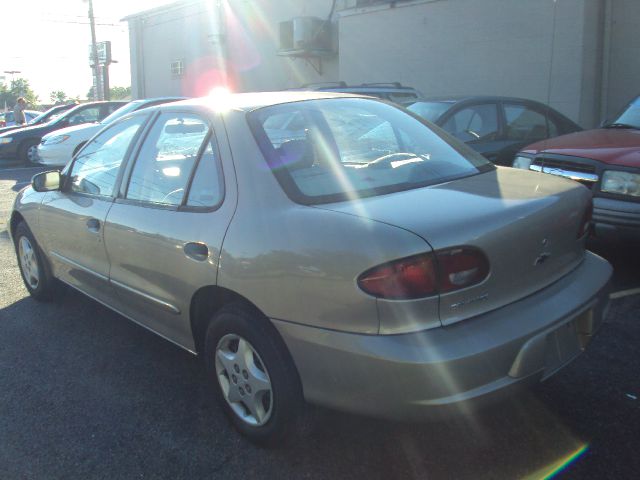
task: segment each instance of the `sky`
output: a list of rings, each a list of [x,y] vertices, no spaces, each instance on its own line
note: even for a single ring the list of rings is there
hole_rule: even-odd
[[[69,96],[85,98],[92,84],[92,74],[89,64],[89,46],[91,42],[91,32],[88,19],[88,2],[84,0],[6,0],[2,2],[3,27],[0,42],[0,77],[5,76],[8,85],[13,75],[2,72],[14,70],[21,71],[14,76],[27,79],[42,103],[48,103],[51,91],[62,90]],[[119,61],[110,66],[110,86],[130,86],[129,40],[127,22],[119,21],[125,16],[164,4],[171,3],[175,0],[93,0],[94,15],[96,19],[96,41],[112,41],[112,59]]]

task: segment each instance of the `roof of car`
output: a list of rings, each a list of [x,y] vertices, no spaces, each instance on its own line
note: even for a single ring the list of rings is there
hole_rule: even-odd
[[[277,91],[275,92],[237,93],[227,94],[215,94],[208,96],[171,103],[167,108],[183,106],[198,106],[210,108],[213,110],[232,110],[249,111],[273,105],[303,101],[310,100],[340,98],[361,98],[365,96],[361,95],[318,91]]]
[[[501,96],[483,95],[450,95],[452,96],[428,97],[423,97],[414,100],[403,102],[403,104],[407,104],[419,102],[429,102],[452,103],[457,103],[470,101],[477,102],[475,101],[490,102],[501,101],[524,102],[528,102],[540,104],[541,102],[525,98]]]

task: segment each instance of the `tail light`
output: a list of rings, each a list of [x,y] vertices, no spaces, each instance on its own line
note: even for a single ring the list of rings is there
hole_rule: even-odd
[[[593,214],[593,201],[591,200],[585,211],[581,220],[577,236],[578,240],[588,234],[591,225]]]
[[[489,263],[485,255],[478,249],[466,247],[459,247],[426,254],[422,254],[393,261],[373,268],[363,273],[358,279],[358,286],[367,293],[380,298],[391,299],[413,299],[426,297],[441,293],[445,293],[468,287],[481,282],[489,275]]]

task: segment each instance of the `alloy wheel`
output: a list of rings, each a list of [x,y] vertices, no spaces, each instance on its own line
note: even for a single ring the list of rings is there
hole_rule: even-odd
[[[36,163],[38,162],[38,158],[37,145],[31,145],[27,150],[26,156],[30,163]]]
[[[22,272],[27,283],[33,290],[37,289],[40,282],[40,275],[36,253],[33,246],[28,238],[24,236],[19,238],[18,247],[18,255]]]
[[[224,398],[235,414],[245,423],[252,426],[261,426],[267,423],[273,411],[273,395],[271,381],[267,370],[259,355],[252,345],[245,339],[235,334],[227,334],[220,339],[216,348],[215,360],[217,379],[221,388]]]

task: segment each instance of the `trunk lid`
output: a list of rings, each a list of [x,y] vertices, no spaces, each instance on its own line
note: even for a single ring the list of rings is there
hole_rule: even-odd
[[[587,189],[575,182],[561,178],[527,171],[499,167],[494,171],[434,186],[363,199],[356,202],[343,202],[321,206],[328,209],[358,216],[363,216],[408,230],[422,237],[436,250],[460,246],[472,246],[481,249],[490,261],[490,272],[488,278],[480,284],[440,296],[440,320],[445,325],[495,309],[527,296],[553,283],[577,266],[584,257],[584,241],[576,238],[591,195]]]

